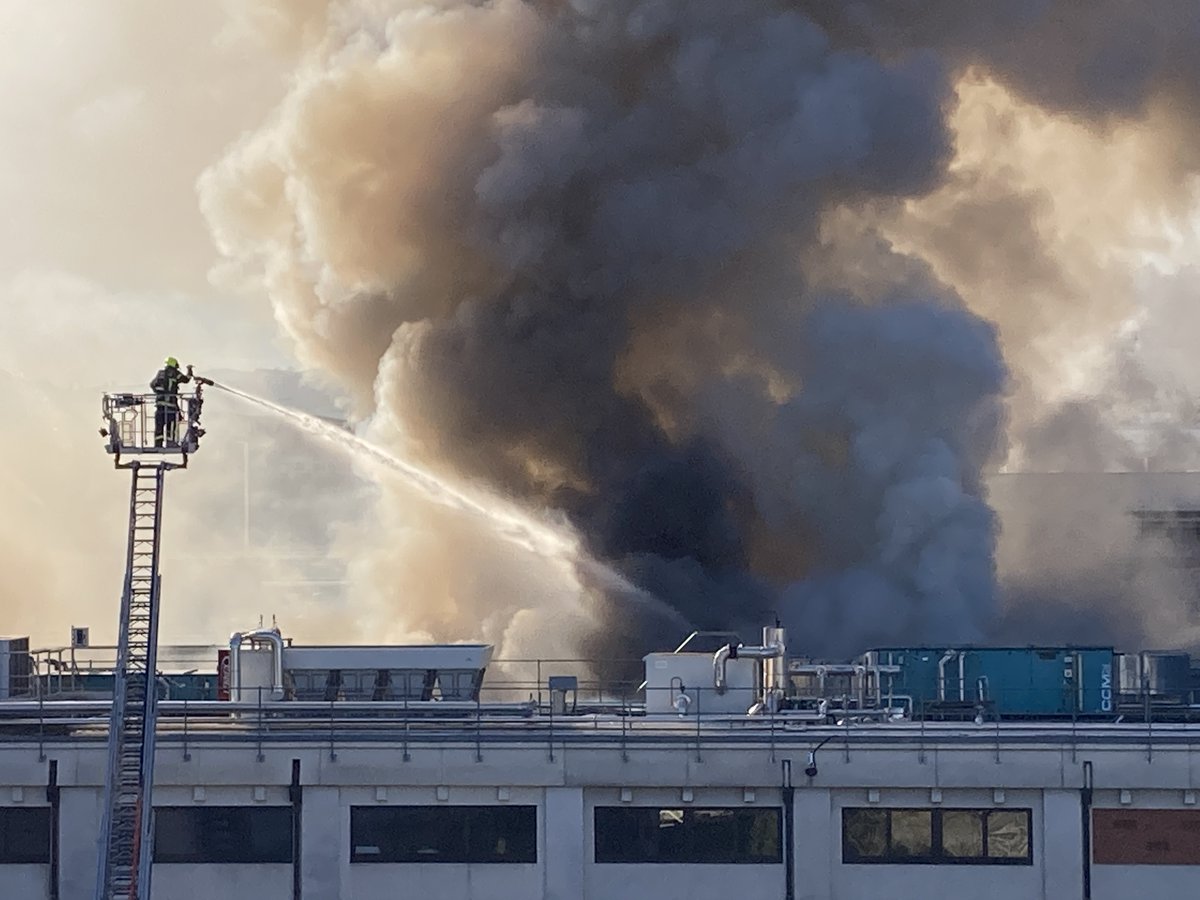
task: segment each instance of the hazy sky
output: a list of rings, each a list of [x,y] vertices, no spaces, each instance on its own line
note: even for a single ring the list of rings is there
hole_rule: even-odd
[[[128,486],[124,473],[114,472],[97,435],[100,389],[143,389],[168,353],[204,368],[292,365],[291,353],[279,339],[268,305],[213,287],[208,275],[216,256],[197,202],[196,178],[242,130],[261,120],[281,93],[281,65],[231,37],[229,20],[218,3],[74,2],[70,0],[10,0],[0,6],[0,189],[0,488],[6,513],[0,521],[0,632],[32,634],[38,645],[63,641],[69,624],[90,625],[96,641],[112,640],[118,610]],[[249,624],[283,604],[251,601],[265,575],[263,567],[242,562],[234,579],[227,560],[241,544],[242,445],[250,425],[238,419],[210,454],[224,471],[200,468],[179,477],[168,505],[165,575],[175,602],[163,611],[165,641],[218,641],[237,624]],[[201,523],[188,516],[210,497],[223,503],[227,518],[209,512]],[[223,565],[222,583],[205,573]]]
[[[216,254],[196,201],[196,177],[246,128],[261,120],[281,92],[281,64],[237,39],[220,3],[168,4],[149,2],[77,3],[66,0],[11,0],[0,5],[0,76],[7,88],[0,97],[0,252],[0,368],[37,378],[86,379],[91,385],[144,378],[168,353],[204,366],[258,366],[285,363],[291,355],[277,339],[267,304],[232,298],[208,282]]]

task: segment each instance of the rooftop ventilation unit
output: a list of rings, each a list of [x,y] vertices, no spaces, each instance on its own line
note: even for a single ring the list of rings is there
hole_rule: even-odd
[[[427,701],[436,700],[477,701],[483,678],[493,653],[492,645],[472,644],[378,646],[289,646],[276,631],[264,630],[234,635],[230,644],[230,694],[232,700],[243,702],[268,701],[289,700],[312,701]]]
[[[32,669],[28,637],[0,637],[0,698],[9,699],[28,696],[32,689]]]

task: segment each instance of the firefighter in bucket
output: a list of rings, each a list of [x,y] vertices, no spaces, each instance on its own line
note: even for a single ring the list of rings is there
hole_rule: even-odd
[[[161,448],[178,446],[178,426],[180,415],[179,385],[192,381],[192,365],[186,366],[186,374],[180,371],[178,360],[173,357],[167,357],[164,366],[156,375],[150,384],[155,396],[155,448]]]

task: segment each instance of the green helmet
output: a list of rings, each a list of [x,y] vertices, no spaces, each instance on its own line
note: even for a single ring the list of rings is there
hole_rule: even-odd
[[[166,358],[165,363],[166,366],[172,368],[179,368],[178,360],[174,357],[170,356]]]

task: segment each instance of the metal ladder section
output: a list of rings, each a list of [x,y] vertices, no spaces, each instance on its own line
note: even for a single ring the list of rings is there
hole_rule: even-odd
[[[126,574],[121,606],[118,653],[109,736],[107,773],[95,900],[149,900],[153,815],[152,794],[157,706],[156,661],[160,584],[159,563],[164,479],[167,470],[176,466],[165,463],[131,463],[132,476]]]

